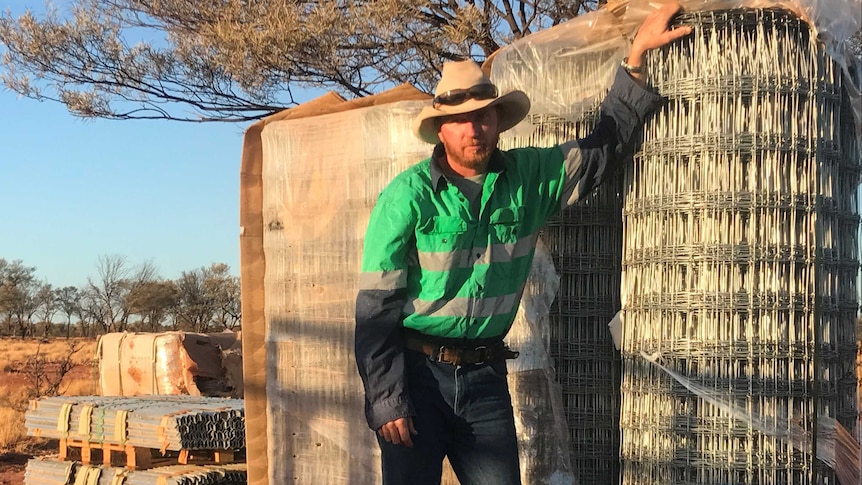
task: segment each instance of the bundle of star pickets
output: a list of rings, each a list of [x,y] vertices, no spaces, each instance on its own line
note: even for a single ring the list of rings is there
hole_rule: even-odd
[[[839,68],[812,37],[809,25],[784,10],[727,10],[684,15],[675,22],[694,26],[694,35],[649,57],[650,82],[670,101],[646,125],[642,147],[623,175],[547,224],[542,233],[562,279],[551,317],[552,347],[570,431],[573,468],[582,483],[774,484],[785,483],[836,483],[834,469],[842,467],[831,445],[852,442],[835,423],[852,430],[856,420],[854,364],[859,209],[856,191],[862,158],[849,98]],[[501,52],[492,65],[492,77],[500,87],[525,90],[533,101],[531,134],[501,139],[506,146],[552,145],[584,134],[593,126],[601,94],[581,84],[605,76],[608,59],[619,59],[620,50],[611,31],[606,43],[586,50],[554,40]],[[625,317],[622,380],[607,325],[622,303]],[[643,355],[667,366],[665,371]]]
[[[108,396],[65,396],[49,397],[32,401],[24,419],[28,435],[62,439],[66,438],[89,442],[112,443],[152,449],[167,450],[235,450],[245,448],[244,406],[242,400],[180,395],[118,397]]]
[[[25,485],[77,485],[81,484],[94,485],[241,485],[247,484],[245,464],[232,464],[213,466],[183,465],[166,466],[148,470],[132,471],[121,468],[83,465],[78,462],[47,459],[30,459],[27,464],[25,475]]]

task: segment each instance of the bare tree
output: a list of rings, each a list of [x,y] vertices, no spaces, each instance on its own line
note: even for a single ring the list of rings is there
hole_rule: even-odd
[[[52,321],[59,308],[57,293],[51,284],[46,281],[39,286],[35,295],[36,311],[37,316],[44,326],[43,331],[43,336],[48,336],[53,323]]]
[[[123,282],[124,295],[121,301],[121,312],[120,321],[117,329],[120,331],[125,331],[129,317],[133,312],[132,304],[129,300],[129,295],[137,289],[159,280],[158,271],[152,261],[147,261],[132,269],[129,273],[129,277]]]
[[[302,0],[275,2],[172,0],[74,0],[69,16],[52,10],[42,19],[28,12],[17,18],[8,13],[0,18],[0,41],[7,50],[0,75],[6,87],[23,96],[62,102],[76,116],[118,119],[147,118],[193,121],[246,121],[267,115],[296,104],[292,90],[305,87],[331,89],[349,97],[364,96],[406,81],[430,92],[442,61],[460,58],[484,59],[504,44],[596,8],[604,0],[357,0]],[[145,30],[150,41],[141,41],[140,32]]]
[[[104,332],[111,332],[116,331],[118,323],[123,320],[124,298],[130,272],[125,256],[115,255],[99,255],[97,263],[97,279],[88,278],[88,296],[93,300],[90,302],[100,307],[98,311],[93,311],[94,315],[99,317],[95,322],[101,325]]]
[[[206,332],[209,327],[215,313],[215,303],[208,297],[205,287],[205,282],[207,278],[208,268],[204,267],[189,271],[183,271],[180,276],[175,282],[178,292],[179,301],[176,310],[176,325],[181,329],[196,332]]]
[[[79,317],[79,323],[81,336],[88,337],[91,335],[91,328],[97,324],[101,326],[102,333],[107,332],[108,325],[106,324],[107,318],[105,314],[104,307],[101,303],[100,298],[96,290],[88,285],[81,293],[80,298],[80,303],[76,310]]]
[[[54,396],[62,394],[63,389],[61,387],[64,378],[75,366],[74,355],[82,346],[81,342],[69,339],[66,343],[66,350],[61,358],[56,360],[48,360],[41,350],[41,345],[37,346],[36,353],[27,359],[22,369],[29,382],[28,396],[32,398],[44,396]]]

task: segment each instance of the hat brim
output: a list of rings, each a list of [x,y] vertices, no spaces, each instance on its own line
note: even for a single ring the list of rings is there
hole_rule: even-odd
[[[413,122],[413,134],[420,139],[431,144],[436,144],[440,142],[438,135],[438,129],[435,119],[442,117],[472,112],[491,106],[499,106],[498,128],[500,132],[510,129],[526,117],[530,109],[530,100],[524,92],[515,90],[490,100],[480,100],[470,99],[463,103],[453,106],[442,105],[437,109],[431,105],[425,106]]]

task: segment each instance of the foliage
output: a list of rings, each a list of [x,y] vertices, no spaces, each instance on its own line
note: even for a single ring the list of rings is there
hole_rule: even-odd
[[[244,121],[259,118],[295,104],[293,89],[309,87],[334,90],[349,97],[364,96],[406,81],[429,91],[439,74],[437,70],[444,60],[472,57],[479,61],[516,39],[596,8],[604,0],[490,0],[317,0],[313,1],[75,0],[68,16],[51,9],[42,19],[28,11],[17,18],[8,13],[0,17],[0,41],[7,49],[0,75],[6,87],[24,96],[63,102],[75,116],[118,119],[149,118],[194,121]]]
[[[32,318],[38,307],[36,295],[39,287],[35,277],[35,267],[24,266],[23,262],[19,260],[8,262],[0,257],[0,318],[3,318],[6,324],[6,332],[10,334],[15,333],[23,337],[32,332]]]
[[[237,278],[230,278],[228,265],[218,263],[191,271],[183,272],[177,282],[177,287],[179,291],[179,302],[176,320],[180,328],[197,332],[205,332],[210,330],[210,322],[215,322],[220,326],[219,330],[236,326],[240,319],[239,294],[239,282]]]
[[[146,330],[152,332],[156,332],[160,330],[163,321],[177,305],[179,292],[176,283],[169,281],[147,281],[131,289],[126,297],[131,312],[140,316],[140,330]]]
[[[59,335],[88,337],[115,331],[138,331],[159,332],[168,328],[200,332],[217,331],[237,328],[241,320],[240,282],[238,277],[231,275],[229,265],[218,263],[184,272],[174,281],[161,278],[151,262],[131,266],[122,255],[103,255],[98,258],[95,277],[88,277],[85,286],[54,288],[50,283],[37,281],[34,267],[28,267],[21,261],[9,262],[0,258],[0,324],[0,334],[8,335],[49,337]],[[78,321],[73,329],[73,319]]]

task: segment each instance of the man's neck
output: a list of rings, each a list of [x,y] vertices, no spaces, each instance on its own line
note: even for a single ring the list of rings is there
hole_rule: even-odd
[[[484,174],[487,172],[488,161],[486,161],[479,167],[471,168],[456,164],[447,159],[445,162],[444,170],[448,175],[460,177],[472,177]]]

